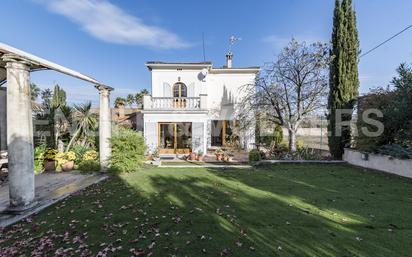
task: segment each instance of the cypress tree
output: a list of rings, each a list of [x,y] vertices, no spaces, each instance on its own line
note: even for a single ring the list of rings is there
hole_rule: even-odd
[[[338,159],[342,158],[344,147],[350,146],[351,136],[350,124],[348,125],[352,118],[352,114],[355,102],[358,96],[359,80],[358,71],[359,47],[358,34],[356,26],[356,15],[353,9],[351,0],[336,0],[334,13],[332,38],[331,43],[332,45],[330,53],[333,57],[330,67],[330,74],[329,85],[330,89],[328,103],[329,114],[328,137],[329,148],[332,156]],[[339,125],[339,116],[342,123]]]

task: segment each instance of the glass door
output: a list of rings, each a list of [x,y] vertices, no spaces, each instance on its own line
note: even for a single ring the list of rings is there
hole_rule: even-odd
[[[173,123],[160,123],[159,126],[159,143],[160,153],[165,154],[173,154],[175,151],[176,144],[175,137],[175,124]]]
[[[192,123],[186,122],[182,123],[159,123],[159,136],[158,141],[159,150],[161,154],[188,154],[191,152],[192,144]]]

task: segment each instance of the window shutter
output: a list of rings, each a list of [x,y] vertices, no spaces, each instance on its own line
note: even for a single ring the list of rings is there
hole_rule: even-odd
[[[173,97],[172,92],[172,90],[171,85],[165,82],[164,84],[163,82],[163,96],[166,97]]]
[[[191,83],[191,85],[190,83],[187,89],[188,91],[187,93],[188,97],[195,97],[195,83]]]

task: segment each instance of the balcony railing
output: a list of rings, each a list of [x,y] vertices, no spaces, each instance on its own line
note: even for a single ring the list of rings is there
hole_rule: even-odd
[[[202,95],[199,97],[185,97],[181,98],[177,97],[157,97],[145,96],[144,103],[144,109],[147,110],[201,110],[206,109],[205,105],[206,99],[206,95]]]

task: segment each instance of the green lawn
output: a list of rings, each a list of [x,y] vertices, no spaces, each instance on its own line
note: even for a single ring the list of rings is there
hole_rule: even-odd
[[[363,170],[343,165],[278,165],[256,169],[205,169],[150,168],[131,174],[111,178],[43,211],[31,219],[0,232],[0,256],[10,256],[9,252],[14,250],[20,254],[44,256],[53,256],[66,251],[66,256],[79,256],[90,253],[94,257],[99,251],[110,256],[265,256],[412,256],[412,180]]]

